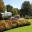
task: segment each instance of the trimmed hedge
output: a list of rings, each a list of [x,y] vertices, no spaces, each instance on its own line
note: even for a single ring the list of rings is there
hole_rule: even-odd
[[[1,20],[0,23],[0,31],[4,31],[15,28],[23,26],[26,26],[32,24],[27,20]]]

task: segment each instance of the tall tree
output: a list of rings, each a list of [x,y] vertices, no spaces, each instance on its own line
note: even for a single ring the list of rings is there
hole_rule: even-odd
[[[20,10],[20,16],[23,15],[23,16],[28,15],[30,15],[31,11],[31,6],[29,1],[24,1],[22,4],[22,6]]]
[[[16,8],[15,8],[18,12],[19,15],[20,13],[20,9]]]
[[[13,6],[12,6],[8,4],[7,6],[6,4],[7,12],[12,12],[13,8]]]
[[[0,0],[0,12],[4,12],[6,9],[6,8],[4,4],[3,0]]]

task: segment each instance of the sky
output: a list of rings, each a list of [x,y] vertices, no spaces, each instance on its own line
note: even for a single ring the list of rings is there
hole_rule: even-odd
[[[20,9],[23,2],[26,1],[30,1],[31,4],[32,2],[32,0],[3,0],[5,5],[11,4],[9,5],[11,5],[15,8],[16,8]]]

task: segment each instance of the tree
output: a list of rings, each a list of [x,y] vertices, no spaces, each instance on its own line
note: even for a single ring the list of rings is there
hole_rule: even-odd
[[[3,0],[0,0],[0,12],[4,12],[6,9],[6,8],[4,4]]]
[[[19,15],[20,13],[20,9],[16,8],[15,8],[18,12]]]
[[[18,12],[15,8],[12,14],[13,14],[13,16],[18,14]]]
[[[9,5],[6,5],[7,9],[7,12],[11,12],[13,16],[19,13],[17,11],[13,6]]]
[[[13,10],[13,6],[12,6],[8,4],[7,6],[6,4],[7,12],[12,12]]]
[[[20,16],[21,16],[24,15],[22,16],[29,15],[30,15],[31,11],[31,6],[29,1],[24,1],[22,4],[22,6],[20,10]]]
[[[30,16],[32,16],[32,3],[31,6],[31,12]]]

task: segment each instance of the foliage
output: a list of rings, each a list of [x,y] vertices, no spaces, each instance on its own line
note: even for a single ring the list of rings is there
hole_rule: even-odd
[[[18,14],[18,12],[15,8],[12,14],[13,14],[13,16]]]
[[[22,6],[20,10],[20,17],[22,14],[25,18],[25,15],[30,15],[31,13],[31,5],[29,1],[24,1],[22,4]]]
[[[13,10],[13,6],[7,5],[6,4],[7,12],[12,12]]]
[[[17,13],[20,14],[20,9],[16,8],[13,9],[15,9],[19,12]]]
[[[0,12],[4,12],[6,9],[6,8],[4,4],[3,0],[0,0]]]
[[[2,20],[2,14],[0,12],[0,20]]]
[[[7,12],[11,12],[13,16],[18,14],[18,12],[15,8],[14,10],[14,7],[10,5],[6,5],[7,9]]]
[[[32,32],[32,19],[28,19],[31,23],[31,25],[30,26],[26,26],[14,29],[6,31],[4,32]],[[25,19],[24,18],[24,20],[25,20]]]
[[[2,31],[8,29],[19,27],[27,25],[28,25],[32,24],[27,20],[1,20],[0,23],[0,31]]]

